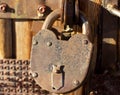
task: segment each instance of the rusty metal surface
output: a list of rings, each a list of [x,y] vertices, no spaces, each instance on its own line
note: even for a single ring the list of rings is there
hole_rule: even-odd
[[[15,19],[13,18],[18,19],[42,19],[53,10],[62,7],[60,6],[61,0],[0,0],[0,18],[11,18]],[[5,5],[7,6],[2,6]]]
[[[1,58],[0,63],[0,95],[41,95],[41,94],[43,95],[43,91],[45,93],[38,84],[36,84],[31,75],[30,68],[30,62],[27,60],[22,60],[8,59],[4,59],[2,60]]]
[[[57,93],[62,93],[67,92],[73,90],[82,84],[87,74],[90,63],[91,56],[92,50],[92,44],[85,35],[81,34],[77,34],[72,37],[67,41],[58,40],[53,32],[49,30],[42,30],[34,37],[33,42],[31,56],[31,69],[33,73],[37,73],[38,75],[35,79],[38,84],[43,88],[44,88],[49,91]],[[55,65],[56,66],[56,70],[60,65],[60,72],[58,73],[53,70],[53,66]],[[55,83],[57,82],[56,81],[60,82],[59,85]],[[52,87],[54,85],[57,87]],[[60,84],[61,82],[62,84]],[[60,86],[62,85],[62,87]],[[59,69],[58,70],[59,72]],[[60,89],[57,89],[58,88]]]

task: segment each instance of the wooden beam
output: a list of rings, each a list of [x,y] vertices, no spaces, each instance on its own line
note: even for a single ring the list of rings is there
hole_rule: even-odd
[[[19,59],[30,59],[31,44],[32,38],[31,26],[32,22],[31,21],[27,21],[15,20],[15,34],[16,48],[16,58]]]
[[[3,19],[0,19],[0,58],[11,58],[12,56],[12,34],[11,27],[12,29],[11,24],[11,20],[5,19],[7,20]]]

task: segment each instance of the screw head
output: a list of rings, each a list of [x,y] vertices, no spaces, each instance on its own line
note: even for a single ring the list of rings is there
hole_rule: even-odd
[[[5,3],[1,3],[0,6],[0,12],[6,13],[4,12],[8,11],[6,10],[7,8],[7,4]]]
[[[74,80],[73,82],[74,86],[77,86],[81,83],[77,80]]]
[[[39,77],[38,76],[38,73],[34,72],[36,73],[32,73],[32,77],[35,78]]]
[[[47,42],[47,46],[52,46],[52,42]]]

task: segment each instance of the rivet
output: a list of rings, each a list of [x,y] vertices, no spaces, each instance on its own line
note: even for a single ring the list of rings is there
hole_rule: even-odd
[[[22,65],[22,60],[18,60],[16,63],[16,64],[21,65]]]
[[[11,60],[10,63],[11,64],[15,65],[14,64],[16,63],[15,60]]]
[[[97,95],[99,93],[96,91],[91,91],[89,95]]]
[[[74,80],[73,82],[74,86],[78,86],[80,82],[78,80]]]
[[[61,50],[61,47],[58,47],[58,50]]]
[[[46,6],[44,5],[39,5],[38,9],[37,10],[38,17],[40,17],[44,16],[45,10],[46,12]]]
[[[34,72],[36,73],[32,73],[32,77],[35,78],[39,77],[38,76],[38,73]]]
[[[84,40],[84,44],[88,44],[88,40]]]
[[[52,46],[52,42],[47,42],[47,46]]]
[[[35,39],[33,42],[33,45],[37,45],[38,43]]]
[[[0,6],[0,12],[1,12],[5,13],[7,10],[7,6],[9,6],[5,3],[1,3]]]
[[[41,5],[38,7],[38,11],[41,13],[44,13],[46,10],[46,6],[45,5]]]

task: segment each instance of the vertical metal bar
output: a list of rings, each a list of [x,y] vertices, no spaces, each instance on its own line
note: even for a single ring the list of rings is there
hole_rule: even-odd
[[[103,9],[101,6],[101,10],[100,14],[101,14],[99,19],[99,23],[97,35],[97,44],[98,42],[97,47],[97,59],[95,71],[97,73],[101,73],[102,63],[102,46],[103,32],[103,16],[104,14]]]

